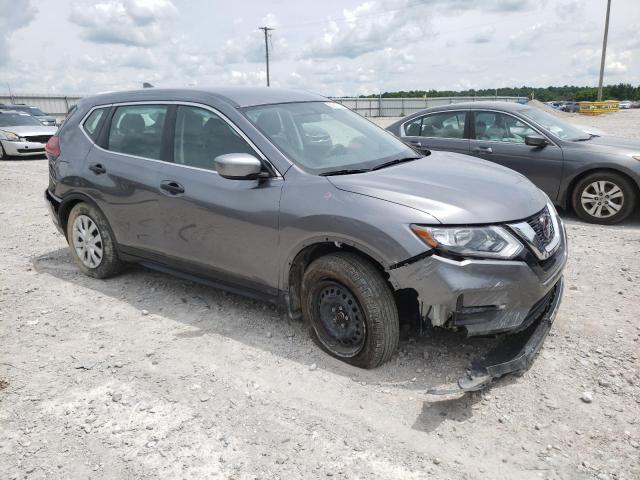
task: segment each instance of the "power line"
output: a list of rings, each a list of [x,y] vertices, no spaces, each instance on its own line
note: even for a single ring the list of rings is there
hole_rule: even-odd
[[[266,74],[267,86],[270,86],[270,82],[269,59],[269,36],[270,36],[269,32],[275,29],[267,26],[259,27],[257,28],[263,30],[264,34],[265,42],[266,70]]]

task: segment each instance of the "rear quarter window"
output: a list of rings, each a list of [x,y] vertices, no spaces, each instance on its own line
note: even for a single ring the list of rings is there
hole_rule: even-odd
[[[95,141],[99,132],[99,128],[101,125],[105,115],[106,108],[100,108],[93,111],[87,118],[83,123],[82,127],[87,134],[91,139]]]

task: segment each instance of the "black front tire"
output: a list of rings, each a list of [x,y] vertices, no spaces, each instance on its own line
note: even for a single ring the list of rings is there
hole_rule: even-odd
[[[324,351],[339,359],[355,366],[368,369],[375,368],[388,361],[397,349],[399,338],[399,321],[397,308],[392,290],[381,274],[372,263],[360,256],[349,252],[339,252],[320,257],[311,263],[304,274],[301,291],[303,316],[310,326],[312,338]],[[364,337],[358,350],[345,353],[344,349],[333,346],[327,340],[327,331],[321,315],[321,295],[334,284],[342,288],[346,297],[355,301],[364,323]]]
[[[72,256],[80,269],[85,275],[96,278],[105,279],[116,275],[122,271],[124,267],[124,263],[119,259],[113,235],[110,227],[105,216],[97,208],[90,204],[82,202],[75,205],[70,212],[67,221],[67,238]],[[86,265],[79,256],[74,245],[73,225],[79,216],[89,217],[98,228],[101,239],[101,245],[102,253],[100,263],[94,267],[90,267]]]
[[[628,178],[614,172],[603,171],[591,173],[579,180],[572,193],[572,205],[577,215],[583,220],[587,222],[605,225],[617,224],[627,218],[633,211],[636,204],[636,189]],[[596,199],[595,203],[583,204],[583,195],[599,197],[600,193],[599,184],[604,186],[603,199]],[[621,193],[622,197],[612,198],[606,197],[606,188],[617,187]],[[603,205],[600,211],[600,215],[597,214],[599,205],[598,201],[602,202],[617,202],[611,208],[619,208],[613,215],[606,205]],[[618,190],[614,190],[615,195],[619,195]]]

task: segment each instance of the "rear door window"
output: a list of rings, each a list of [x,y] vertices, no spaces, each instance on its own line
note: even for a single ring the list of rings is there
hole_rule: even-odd
[[[435,138],[445,138],[460,139],[464,138],[464,130],[466,118],[466,112],[462,111],[446,111],[426,115],[415,119],[409,122],[404,125],[404,136],[417,136]]]
[[[107,149],[115,152],[152,159],[161,160],[163,131],[168,107],[164,105],[128,105],[115,108],[109,131]]]

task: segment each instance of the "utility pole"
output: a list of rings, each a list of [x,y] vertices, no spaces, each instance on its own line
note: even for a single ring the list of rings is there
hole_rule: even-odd
[[[607,6],[604,35],[601,62],[598,88],[597,101],[602,101],[603,76],[604,74],[605,62],[607,42],[609,23],[610,12],[611,0],[608,0]]]
[[[269,34],[268,32],[273,30],[275,29],[267,26],[262,26],[264,27],[259,27],[259,29],[264,31],[265,44],[266,62],[266,72],[267,86],[270,86],[270,82],[269,61],[269,49],[268,40]]]

